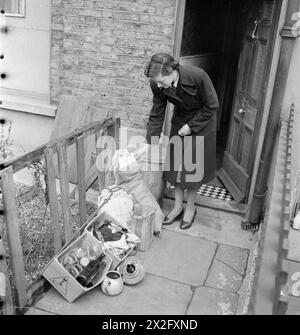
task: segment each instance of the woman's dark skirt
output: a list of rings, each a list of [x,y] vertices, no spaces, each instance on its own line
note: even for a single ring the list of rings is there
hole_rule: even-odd
[[[187,190],[198,189],[203,183],[204,185],[216,177],[216,131],[211,131],[203,135],[193,133],[190,135],[182,137],[178,135],[178,130],[182,127],[173,124],[171,130],[166,162],[164,168],[163,178],[174,186],[177,182],[183,190]]]

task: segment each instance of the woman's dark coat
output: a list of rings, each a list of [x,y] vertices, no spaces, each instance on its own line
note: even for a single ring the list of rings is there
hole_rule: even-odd
[[[183,125],[188,124],[192,131],[191,135],[188,135],[191,144],[188,149],[193,158],[193,162],[196,163],[196,147],[195,143],[197,135],[204,137],[204,174],[202,178],[192,182],[188,181],[187,176],[195,174],[196,170],[192,171],[187,171],[182,163],[181,184],[184,189],[191,189],[198,188],[201,184],[206,183],[215,177],[216,163],[216,124],[217,110],[219,106],[217,95],[211,80],[208,75],[204,70],[194,66],[185,66],[179,65],[179,80],[176,88],[172,87],[167,89],[159,88],[153,80],[150,80],[150,84],[153,94],[153,106],[150,113],[146,138],[150,145],[152,136],[160,136],[165,117],[165,110],[168,101],[174,105],[174,111],[171,123],[170,141],[174,135],[175,136]],[[164,178],[175,185],[179,167],[178,159],[174,159],[174,150],[169,146],[167,162],[170,158],[170,169],[165,169]],[[180,140],[183,141],[183,136]],[[203,159],[203,152],[201,154]]]

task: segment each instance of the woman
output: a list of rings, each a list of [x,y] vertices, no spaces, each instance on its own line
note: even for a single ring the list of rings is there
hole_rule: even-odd
[[[153,95],[153,106],[150,113],[146,138],[148,144],[157,144],[157,139],[161,132],[165,117],[165,110],[168,101],[174,105],[174,112],[171,123],[172,124],[167,158],[170,166],[164,168],[163,178],[175,186],[175,198],[174,207],[165,218],[163,225],[170,225],[177,219],[181,219],[180,228],[187,229],[191,227],[196,216],[195,195],[201,184],[206,183],[215,177],[216,127],[216,113],[219,106],[217,95],[210,78],[204,70],[194,66],[184,66],[175,61],[173,57],[164,53],[159,53],[152,56],[145,69],[145,74],[150,80],[150,84]],[[187,190],[187,204],[183,213],[183,206],[184,190]],[[198,172],[202,166],[202,171]]]

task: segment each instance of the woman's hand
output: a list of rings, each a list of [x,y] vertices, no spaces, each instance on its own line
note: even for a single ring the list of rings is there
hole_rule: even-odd
[[[178,131],[178,135],[183,136],[185,136],[191,134],[192,131],[191,130],[188,124],[186,124]]]

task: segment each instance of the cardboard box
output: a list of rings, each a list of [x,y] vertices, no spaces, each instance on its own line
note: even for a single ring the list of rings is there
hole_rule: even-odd
[[[155,208],[149,206],[137,205],[132,214],[132,218],[128,228],[129,228],[130,232],[135,233],[141,240],[141,242],[138,249],[141,251],[147,251],[152,241],[154,233],[154,220]]]
[[[116,255],[109,249],[105,249],[105,253],[112,259],[112,263],[110,269],[111,270],[115,270],[128,256],[132,254],[135,248],[131,247],[126,253],[124,257],[121,258]],[[87,225],[85,229],[87,233],[93,235],[92,230],[93,226],[97,220],[100,224],[106,220],[106,219],[111,221],[114,223],[118,224],[118,223],[114,218],[104,211],[104,212],[100,214],[96,217]]]
[[[105,268],[98,274],[94,281],[95,283],[92,287],[88,288],[81,285],[67,270],[64,265],[62,265],[64,257],[69,254],[71,250],[81,247],[86,248],[93,245],[97,245],[103,249],[103,244],[90,233],[85,232],[73,242],[69,244],[67,244],[57,256],[55,256],[45,268],[42,274],[57,290],[68,302],[73,302],[77,298],[87,292],[91,290],[101,283],[109,270],[112,264],[112,260],[110,256],[104,251],[105,257],[103,260],[106,264]]]

